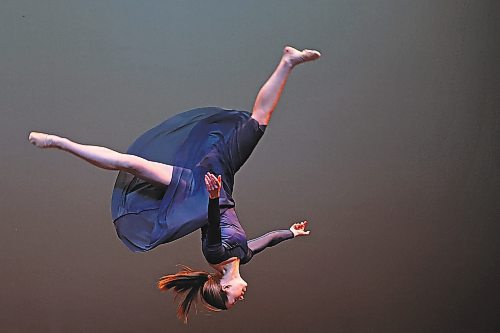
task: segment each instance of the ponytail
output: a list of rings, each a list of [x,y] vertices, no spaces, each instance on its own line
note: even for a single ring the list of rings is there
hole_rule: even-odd
[[[160,278],[157,284],[158,288],[163,291],[172,290],[175,294],[175,300],[178,296],[184,298],[179,302],[177,310],[177,317],[185,323],[187,323],[188,317],[192,302],[198,299],[202,299],[202,304],[208,309],[212,311],[218,311],[226,309],[227,296],[220,284],[221,273],[210,274],[204,271],[195,271],[188,267],[182,265],[182,269],[178,273],[164,276]]]

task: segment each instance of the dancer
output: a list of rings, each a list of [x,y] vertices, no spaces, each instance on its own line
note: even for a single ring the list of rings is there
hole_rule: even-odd
[[[120,171],[113,191],[112,202],[112,214],[117,234],[126,246],[133,251],[147,251],[161,244],[173,241],[201,227],[203,250],[206,260],[215,269],[215,273],[192,270],[186,267],[176,274],[164,276],[157,284],[161,290],[170,290],[185,295],[178,308],[178,317],[186,322],[192,302],[199,296],[206,307],[212,310],[226,310],[243,298],[247,285],[239,273],[239,265],[247,263],[255,254],[286,239],[310,234],[305,230],[308,222],[295,223],[287,230],[275,231],[248,242],[234,209],[235,204],[232,195],[235,174],[248,158],[264,132],[276,107],[289,74],[296,65],[319,58],[321,53],[311,50],[300,50],[287,46],[276,69],[259,91],[251,114],[247,112],[210,107],[191,110],[174,116],[140,136],[124,154],[103,147],[83,145],[55,135],[31,132],[28,140],[39,148],[55,148],[69,152],[103,169]]]

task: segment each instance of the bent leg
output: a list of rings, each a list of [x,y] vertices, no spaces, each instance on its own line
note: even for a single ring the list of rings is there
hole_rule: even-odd
[[[100,168],[110,170],[118,170],[130,173],[139,178],[151,183],[169,185],[172,178],[173,167],[171,165],[150,161],[134,155],[120,153],[104,147],[79,144],[68,139],[42,133],[32,132],[29,137],[30,142],[40,148],[56,148],[73,154]]]
[[[267,125],[280,98],[288,77],[292,69],[297,65],[301,63],[318,59],[321,55],[318,51],[310,50],[304,50],[300,51],[289,46],[286,46],[284,50],[281,60],[277,67],[271,76],[261,88],[258,94],[253,108],[252,117],[258,121],[260,125]]]

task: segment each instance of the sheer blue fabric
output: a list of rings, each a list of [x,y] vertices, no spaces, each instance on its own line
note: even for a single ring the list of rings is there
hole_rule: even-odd
[[[204,107],[185,112],[168,119],[140,136],[130,147],[127,153],[174,166],[171,184],[167,186],[154,185],[124,172],[119,173],[113,190],[111,210],[114,223],[118,236],[131,251],[147,251],[161,244],[173,241],[198,229],[207,223],[208,194],[204,184],[204,176],[207,171],[222,175],[223,185],[220,201],[221,209],[234,207],[232,196],[234,180],[234,175],[248,158],[263,132],[256,121],[250,118],[250,113],[244,111],[228,110],[216,107]],[[233,134],[251,126],[257,137],[248,142],[243,136]]]

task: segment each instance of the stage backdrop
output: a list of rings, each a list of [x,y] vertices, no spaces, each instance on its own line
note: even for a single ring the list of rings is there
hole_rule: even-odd
[[[500,332],[500,263],[499,220],[500,162],[499,1],[445,0],[201,1],[3,0],[0,4],[0,161],[1,179],[0,332],[470,332]],[[30,130],[48,131],[80,141],[124,151],[139,134],[168,117],[194,107],[210,105],[250,110],[259,88],[275,67],[286,43],[301,48],[318,48],[324,55],[319,61],[298,67],[292,75],[265,136],[236,179],[237,211],[250,237],[306,219],[310,220],[311,237],[290,240],[261,254],[241,270],[249,284],[246,300],[227,313],[193,313],[188,327],[177,321],[171,296],[154,290],[157,277],[175,271],[178,263],[208,270],[202,256],[198,232],[148,253],[131,254],[115,236],[108,205],[116,173],[97,169],[61,151],[42,151],[28,144],[27,137]]]

